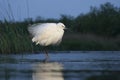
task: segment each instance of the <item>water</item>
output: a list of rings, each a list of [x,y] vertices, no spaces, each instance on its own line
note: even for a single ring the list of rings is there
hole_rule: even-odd
[[[120,80],[120,52],[118,51],[69,51],[65,52],[53,52],[49,53],[50,58],[49,62],[45,63],[43,61],[45,57],[45,55],[40,53],[41,54],[28,54],[10,55],[0,55],[0,80]]]

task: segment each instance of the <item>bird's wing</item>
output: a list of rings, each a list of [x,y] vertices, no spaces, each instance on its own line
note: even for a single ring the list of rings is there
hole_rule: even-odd
[[[30,34],[34,35],[32,36],[40,35],[45,31],[47,30],[49,26],[54,25],[50,23],[36,23],[38,24],[34,24],[28,27],[28,32],[29,30]]]

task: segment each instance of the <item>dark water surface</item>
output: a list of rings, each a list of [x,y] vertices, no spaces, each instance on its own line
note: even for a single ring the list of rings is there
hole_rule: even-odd
[[[45,57],[45,55],[40,53],[41,54],[28,54],[10,55],[0,55],[0,80],[120,80],[120,51],[68,51],[66,52],[53,52],[49,53],[50,58],[49,62],[45,63],[43,61]]]

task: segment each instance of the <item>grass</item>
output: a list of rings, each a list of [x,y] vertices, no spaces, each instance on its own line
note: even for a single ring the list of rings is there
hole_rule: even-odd
[[[19,23],[0,23],[0,53],[3,54],[15,53],[16,55],[16,53],[31,52],[37,52],[41,51],[41,47],[38,45],[36,46],[33,42],[32,44],[31,38],[27,30],[27,24],[23,22]],[[60,46],[56,47],[50,47],[49,50],[87,50],[85,51],[92,50],[120,50],[120,39],[119,37],[113,38],[108,38],[89,34],[72,33],[65,33],[65,35],[64,35],[62,43],[61,42]]]
[[[120,50],[120,39],[118,38],[109,38],[98,36],[91,34],[93,35],[89,34],[85,34],[75,33],[73,34],[69,34],[64,36],[63,45],[60,45],[64,48],[63,49],[67,50],[65,49],[70,50],[107,50],[105,51],[110,50],[112,50],[110,51],[115,50]]]
[[[26,25],[17,24],[17,25],[13,23],[14,24],[8,24],[0,26],[0,31],[1,29],[0,34],[1,38],[0,39],[0,47],[1,45],[0,49],[0,53],[16,53],[25,51],[29,51],[32,50],[31,47],[32,49],[32,45],[30,44],[32,44],[30,40],[29,39],[28,32],[27,31],[27,27],[24,26]]]

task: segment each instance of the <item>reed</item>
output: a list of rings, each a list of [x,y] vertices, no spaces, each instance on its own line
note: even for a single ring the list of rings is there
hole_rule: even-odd
[[[4,23],[5,24],[1,23],[0,26],[0,53],[6,54],[7,53],[16,53],[33,52],[37,52],[41,51],[41,47],[38,45],[37,47],[33,42],[32,44],[31,38],[28,32],[27,27],[28,27],[26,23],[23,22],[19,23],[15,22],[17,23],[6,23],[8,22]],[[92,34],[88,34],[72,33],[65,33],[65,37],[64,35],[63,40],[61,44],[59,45],[61,46],[55,47],[50,47],[49,50],[79,50],[120,50],[120,41],[119,37],[117,38],[108,38],[100,36],[97,36]]]

